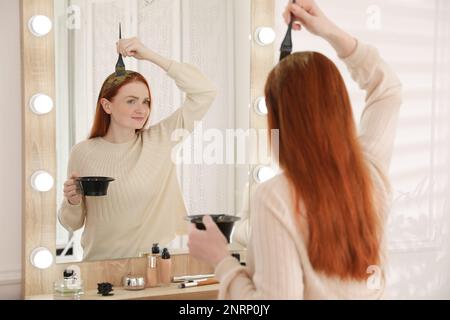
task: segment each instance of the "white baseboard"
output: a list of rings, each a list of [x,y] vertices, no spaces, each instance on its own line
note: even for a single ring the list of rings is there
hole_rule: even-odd
[[[16,270],[0,270],[0,286],[12,285],[21,284],[22,278],[22,273],[20,269]]]

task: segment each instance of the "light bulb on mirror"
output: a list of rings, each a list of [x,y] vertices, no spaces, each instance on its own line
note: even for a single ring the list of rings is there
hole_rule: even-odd
[[[260,166],[256,167],[253,173],[254,174],[254,178],[257,183],[262,183],[269,180],[275,176],[276,174],[275,169],[274,171],[271,167],[263,166]]]
[[[48,34],[52,29],[52,22],[47,16],[41,15],[36,15],[32,17],[31,17],[28,23],[28,27],[30,31],[34,36],[38,37],[42,37]]]
[[[48,172],[44,171],[37,171],[32,175],[31,180],[31,184],[33,188],[37,191],[42,192],[46,192],[51,190],[53,186],[54,182],[53,178]]]
[[[33,112],[38,115],[43,115],[49,113],[53,108],[53,100],[48,96],[44,94],[35,94],[30,100],[29,106],[32,111]]]
[[[276,36],[275,32],[272,28],[268,27],[258,27],[255,33],[255,39],[258,44],[262,46],[266,46],[272,44],[275,40]]]
[[[30,256],[30,261],[33,266],[39,269],[46,269],[50,267],[53,263],[53,255],[50,250],[44,247],[38,247],[40,248],[35,248],[32,252]]]
[[[257,114],[264,116],[268,114],[268,111],[265,99],[264,97],[259,97],[255,102],[254,107]]]

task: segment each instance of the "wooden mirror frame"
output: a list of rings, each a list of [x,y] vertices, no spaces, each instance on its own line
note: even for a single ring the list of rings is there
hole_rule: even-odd
[[[55,109],[59,106],[54,102],[54,108],[50,113],[43,115],[35,115],[29,107],[30,98],[37,93],[43,93],[55,100],[55,46],[54,29],[44,37],[36,37],[28,30],[28,20],[36,14],[48,16],[53,22],[53,0],[21,0],[22,84],[23,115],[22,119],[23,129],[22,147],[23,157],[23,211],[22,294],[25,299],[37,295],[50,294],[53,290],[53,282],[59,278],[67,264],[55,264],[55,255],[52,264],[48,269],[38,269],[31,264],[30,255],[35,248],[42,247],[48,248],[52,253],[56,253],[56,191],[54,187],[49,192],[38,192],[31,187],[31,177],[36,171],[43,170],[56,177],[56,120]],[[100,279],[119,285],[123,276],[128,272],[145,274],[146,262],[145,258],[128,259],[93,262],[72,263],[80,267],[86,290],[95,289]],[[274,61],[274,45],[260,46],[252,40],[251,53],[251,103],[264,94],[264,86],[268,72],[272,69]],[[251,0],[251,26],[252,38],[256,29],[261,26],[274,27],[274,19],[275,0]],[[211,273],[211,268],[185,255],[174,256],[173,271],[174,275]],[[250,128],[265,129],[267,125],[266,117],[256,114],[251,108],[250,113]],[[250,180],[250,190],[254,189],[256,181]]]

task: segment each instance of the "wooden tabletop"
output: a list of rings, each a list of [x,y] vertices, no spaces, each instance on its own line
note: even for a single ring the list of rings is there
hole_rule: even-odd
[[[80,300],[210,300],[217,299],[219,284],[207,285],[180,289],[175,283],[165,287],[148,288],[143,290],[130,291],[132,290],[125,290],[122,288],[113,288],[114,295],[105,297],[97,293],[97,291],[88,291],[81,296]],[[25,300],[58,300],[62,298],[51,295],[45,295],[27,296]],[[70,300],[70,298],[63,298],[66,300]]]

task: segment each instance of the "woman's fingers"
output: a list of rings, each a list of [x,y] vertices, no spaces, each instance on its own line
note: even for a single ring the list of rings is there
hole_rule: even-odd
[[[283,13],[283,17],[286,24],[289,24],[291,17],[291,13],[289,9],[289,6],[286,6],[284,11]]]
[[[68,188],[64,188],[63,192],[66,193],[74,192],[75,190],[75,192],[78,191],[78,188],[74,187],[66,187]]]
[[[291,5],[293,6],[297,6],[302,8],[308,12],[310,12],[314,11],[315,7],[315,5],[314,1],[308,0],[296,0],[296,3]]]
[[[70,204],[73,205],[79,205],[81,202],[81,197],[79,196],[72,196],[74,197],[69,197],[67,198]]]
[[[74,178],[75,177],[70,177],[72,178],[67,179],[65,183],[65,185],[74,184],[77,182]]]
[[[195,224],[191,223],[189,223],[188,230],[188,232],[189,234],[195,232],[196,228]]]
[[[295,17],[292,7],[292,4],[290,4],[286,6],[284,11],[283,14],[283,18],[286,24],[289,24],[294,17],[294,21],[292,23],[292,29],[296,31],[298,31],[302,29],[301,23],[297,17]]]
[[[205,215],[202,221],[206,228],[206,230],[196,230],[195,226],[191,226],[190,229],[188,244],[190,255],[197,259],[202,260],[215,267],[222,259],[228,255],[227,242],[225,236],[221,232],[217,225],[209,215]]]
[[[203,244],[209,238],[208,233],[209,229],[207,224],[206,226],[204,219],[203,222],[205,224],[206,230],[201,230],[197,229],[196,225],[192,223],[190,223],[189,228],[189,239],[192,245],[193,244]]]
[[[70,185],[64,186],[63,192],[66,197],[72,194],[81,194],[80,191],[79,186],[76,184],[72,184]]]
[[[68,185],[64,185],[63,191],[65,192],[66,191],[70,191],[75,188],[76,188],[76,185],[74,184],[66,184]]]
[[[125,49],[126,55],[129,56],[133,56],[135,53],[137,49],[137,48],[136,44],[132,43],[133,44],[129,44]]]
[[[124,57],[133,56],[135,55],[139,48],[139,40],[136,38],[132,38],[130,39],[122,39],[117,42],[116,45],[118,52],[119,53],[123,55]]]
[[[63,192],[67,194],[73,192],[77,192],[80,190],[75,186],[71,187],[64,188]]]
[[[123,39],[122,39],[117,42],[117,46],[118,54],[120,54],[124,56],[125,53],[124,46],[125,45],[127,40]]]
[[[64,187],[76,186],[77,184],[78,183],[74,180],[70,179],[68,180],[64,183]]]
[[[123,52],[126,57],[130,56],[130,48],[134,47],[133,46],[133,43],[127,42],[128,43],[124,43],[123,48]]]
[[[217,226],[217,225],[211,217],[212,216],[206,215],[205,215],[202,220],[202,221],[205,226],[208,232],[209,231],[213,230],[221,232],[220,231]]]
[[[77,190],[74,190],[66,193],[66,197],[71,198],[77,196],[79,196],[79,192],[78,194]]]
[[[64,187],[63,189],[64,195],[70,202],[71,203],[79,203],[81,199],[81,196],[78,184],[75,179],[78,178],[78,174],[76,172],[72,172],[69,179],[64,183]]]
[[[298,18],[301,23],[307,26],[308,25],[312,22],[313,16],[311,15],[304,9],[298,5],[297,4],[293,4],[292,6],[291,4],[291,10],[296,17]]]

